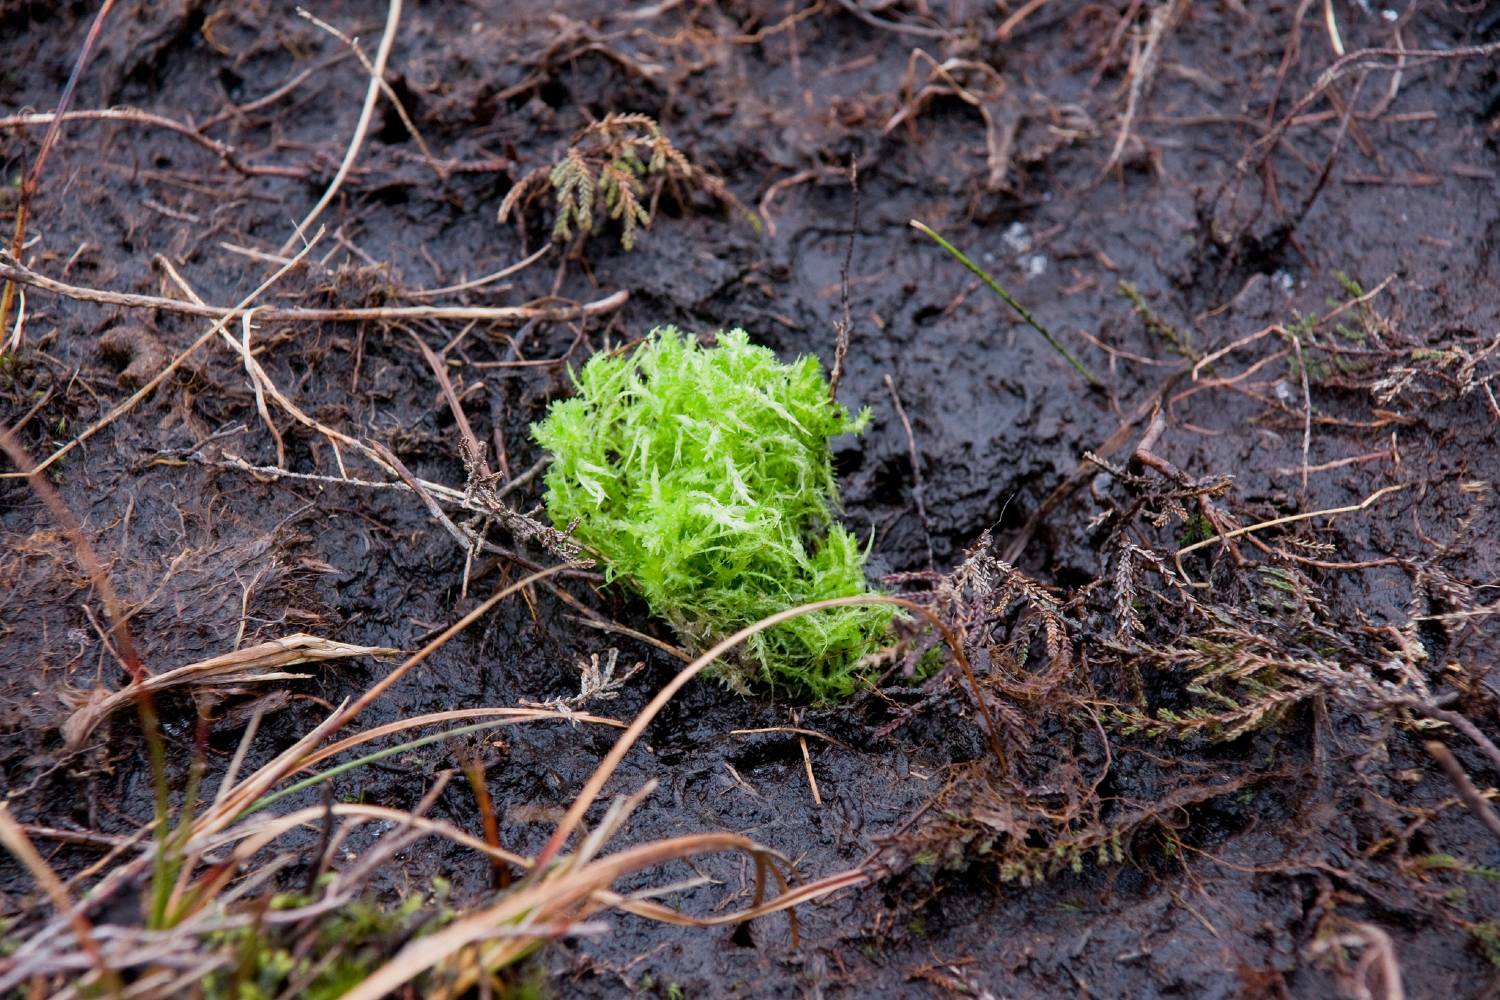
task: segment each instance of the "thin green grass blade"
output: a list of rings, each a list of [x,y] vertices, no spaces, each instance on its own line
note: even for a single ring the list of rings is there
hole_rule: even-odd
[[[913,219],[909,225],[928,236],[965,266],[993,291],[1030,326],[1044,337],[1052,348],[1056,351],[1094,387],[1103,388],[1104,384],[1072,353],[1063,345],[987,272],[972,261],[966,254],[924,223]]]
[[[443,740],[473,732],[505,725],[510,720],[496,720],[489,722],[473,724],[444,731],[373,752],[319,772],[278,791],[270,793],[248,806],[236,819],[243,819],[270,806],[276,802],[357,768]]]

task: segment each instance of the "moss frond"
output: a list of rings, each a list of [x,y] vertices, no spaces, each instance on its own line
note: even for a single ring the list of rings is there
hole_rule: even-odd
[[[577,396],[555,403],[532,435],[555,457],[546,477],[548,514],[556,526],[575,525],[574,537],[601,557],[610,578],[624,580],[696,650],[772,613],[806,602],[867,593],[862,546],[831,514],[838,498],[829,444],[832,437],[861,430],[867,421],[831,400],[819,361],[808,356],[786,365],[740,330],[719,333],[717,347],[706,348],[670,327],[658,330],[629,354],[596,354],[576,376]],[[820,700],[847,696],[855,687],[857,662],[881,643],[892,615],[888,608],[848,607],[808,615],[759,634],[747,643],[737,665],[767,684],[792,686]]]

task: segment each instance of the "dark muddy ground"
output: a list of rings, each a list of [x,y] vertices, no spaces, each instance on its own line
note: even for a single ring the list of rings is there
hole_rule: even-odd
[[[852,707],[811,709],[694,682],[626,759],[611,793],[658,781],[621,842],[706,830],[739,830],[788,855],[809,879],[879,857],[880,881],[803,907],[797,948],[780,916],[737,929],[688,930],[612,915],[605,935],[560,943],[542,955],[556,995],[1306,997],[1337,996],[1384,934],[1411,998],[1500,994],[1500,848],[1422,745],[1444,740],[1481,790],[1497,782],[1494,764],[1454,730],[1388,699],[1411,696],[1497,731],[1499,352],[1500,80],[1493,54],[1445,57],[1500,36],[1481,3],[1333,3],[1342,46],[1386,53],[1336,63],[1320,4],[1183,3],[1169,24],[1154,3],[687,3],[616,10],[613,4],[422,4],[406,10],[387,74],[442,171],[383,102],[351,178],[323,218],[331,233],[267,299],[286,306],[378,305],[492,272],[544,244],[553,214],[545,198],[502,226],[495,213],[515,180],[558,159],[571,135],[605,113],[642,113],[766,222],[762,233],[703,190],[663,191],[653,227],[626,253],[612,224],[503,282],[444,302],[593,301],[627,289],[624,308],[584,322],[475,325],[447,355],[477,437],[503,442],[510,471],[537,458],[526,428],[567,385],[563,364],[487,368],[517,359],[575,359],[668,322],[701,332],[737,325],[782,353],[832,355],[857,160],[860,194],[849,281],[853,334],[842,398],[875,409],[871,430],[838,450],[849,524],[872,534],[877,573],[952,569],[981,536],[1050,593],[1067,654],[1008,675],[999,651],[1043,645],[1004,599],[982,671],[1002,722],[1009,766],[994,765],[964,689],[892,679]],[[146,664],[159,671],[292,631],[413,650],[464,612],[464,554],[411,494],[245,472],[277,460],[241,365],[216,341],[179,376],[50,470],[124,599]],[[275,268],[225,245],[275,252],[333,175],[356,120],[368,76],[336,40],[279,4],[122,3],[78,85],[75,109],[130,106],[188,123],[238,151],[237,166],[164,127],[117,121],[70,122],[42,177],[23,259],[36,271],[76,285],[183,298],[153,259],[164,256],[205,301],[235,303]],[[98,604],[54,520],[21,480],[3,480],[3,767],[14,814],[31,825],[127,835],[152,815],[142,744],[128,714],[69,756],[58,733],[72,692],[125,681],[100,638]],[[412,335],[440,350],[464,324],[265,323],[257,333],[260,361],[279,388],[318,420],[392,448],[419,477],[463,486],[458,434]],[[40,458],[129,395],[121,371],[155,347],[174,355],[208,327],[196,317],[81,302],[29,289],[24,350],[5,363],[0,418]],[[573,694],[578,661],[613,644],[648,668],[600,713],[628,719],[677,669],[671,657],[579,624],[545,590],[502,606],[378,701],[363,721]],[[548,723],[507,729],[487,771],[507,847],[534,853],[612,740],[608,732]],[[94,9],[7,1],[1,115],[56,106]],[[325,666],[278,696],[249,762],[266,761],[383,670],[361,660]],[[922,218],[969,250],[1102,378],[1096,392],[963,269],[907,226]],[[338,797],[410,808],[456,753],[434,747],[343,778]],[[448,876],[460,901],[485,892],[489,867],[458,848],[438,844],[407,855],[381,886],[388,896]],[[1234,700],[1214,702],[1183,679],[1208,643],[1307,667],[1197,683]],[[1202,589],[1182,585],[1171,556],[1224,516],[1229,527],[1357,504],[1398,483],[1363,509],[1276,526],[1183,557]],[[671,897],[691,913],[745,902],[748,872],[732,857],[699,866],[719,882]],[[337,475],[329,445],[279,417],[291,471]],[[242,694],[220,706],[209,743],[210,781],[237,746],[249,714]],[[375,47],[384,5],[329,2],[313,12]],[[0,138],[6,188],[32,164],[44,129],[6,124]],[[659,631],[620,593],[570,582],[576,596],[619,621]],[[193,757],[192,704],[162,704],[174,763]],[[1248,704],[1251,723],[1146,727],[1129,724]],[[809,743],[822,803],[815,805],[795,736],[734,731],[797,724],[829,736]],[[431,812],[479,833],[474,796],[456,780]],[[50,862],[69,873],[98,858],[97,849],[44,841]],[[518,571],[494,559],[475,565],[469,593],[484,596]],[[29,880],[5,867],[6,917],[35,905]],[[911,421],[927,516],[918,513],[908,445],[887,375]],[[630,880],[636,890],[693,876],[682,864]],[[1110,467],[1061,491],[1089,450]],[[281,99],[237,113],[310,67],[317,69]],[[134,326],[123,355],[101,335]],[[1329,670],[1369,681],[1352,696]]]

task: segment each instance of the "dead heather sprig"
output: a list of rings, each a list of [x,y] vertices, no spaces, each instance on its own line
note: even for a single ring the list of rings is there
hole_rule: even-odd
[[[1488,341],[1456,341],[1442,346],[1410,350],[1405,357],[1394,362],[1372,385],[1376,400],[1384,405],[1399,401],[1407,406],[1425,408],[1477,394],[1484,399],[1496,420],[1500,420],[1500,399],[1496,399],[1500,380],[1500,335]]]
[[[885,584],[913,588],[905,596],[920,603],[956,632],[969,660],[989,665],[979,692],[990,713],[1003,722],[1009,738],[1025,746],[1037,730],[1037,707],[1047,703],[1070,678],[1077,666],[1071,635],[1077,628],[1069,622],[1066,609],[1047,589],[997,555],[989,532],[984,532],[953,571],[942,575],[926,572],[897,574],[884,578]],[[923,623],[908,623],[905,629],[903,672],[911,677],[939,643]],[[881,730],[887,733],[914,714],[946,698],[949,678],[940,676],[927,682],[928,699]]]
[[[1437,704],[1423,637],[1412,631],[1435,603],[1463,621],[1490,612],[1466,583],[1414,563],[1411,628],[1376,628],[1363,620],[1349,621],[1326,596],[1329,581],[1310,564],[1330,563],[1327,540],[1287,522],[1261,546],[1267,558],[1258,564],[1226,550],[1214,569],[1212,590],[1196,587],[1182,577],[1175,550],[1200,532],[1212,537],[1239,520],[1263,522],[1235,506],[1227,477],[1191,478],[1142,447],[1128,466],[1095,461],[1110,479],[1097,490],[1106,512],[1090,523],[1108,571],[1068,596],[1057,596],[992,554],[986,538],[946,577],[910,573],[886,582],[926,588],[921,598],[956,626],[975,665],[982,695],[1006,726],[1008,769],[996,769],[987,758],[957,771],[909,828],[887,838],[875,862],[897,872],[987,863],[1002,878],[1027,883],[1145,851],[1161,856],[1184,848],[1183,818],[1214,803],[1239,800],[1307,772],[1299,751],[1234,763],[1214,747],[1297,722],[1297,708],[1318,702],[1417,731],[1451,725],[1500,767],[1500,749],[1463,716]],[[1116,761],[1132,749],[1147,757],[1168,752],[1176,766],[1156,774],[1156,795],[1150,804],[1109,798],[1100,792]],[[944,678],[938,677],[926,702],[899,712],[886,731],[942,702]]]

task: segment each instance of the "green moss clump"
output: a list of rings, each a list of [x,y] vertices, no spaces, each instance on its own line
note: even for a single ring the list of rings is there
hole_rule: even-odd
[[[555,458],[546,476],[546,504],[551,521],[600,556],[609,578],[626,580],[697,651],[768,615],[806,602],[870,593],[864,573],[865,550],[831,515],[838,498],[829,442],[837,435],[863,430],[869,413],[855,417],[832,400],[818,360],[808,356],[786,365],[740,330],[718,334],[717,346],[706,348],[670,327],[655,331],[632,352],[595,355],[576,376],[578,395],[555,403],[532,435]],[[881,644],[893,614],[889,606],[836,608],[803,616],[754,636],[718,675],[741,689],[748,678],[792,687],[819,700],[843,698],[855,690],[858,660]]]
[[[391,908],[369,899],[356,899],[324,916],[309,936],[291,925],[252,924],[210,934],[205,943],[212,949],[233,952],[234,963],[208,973],[199,983],[196,995],[208,1000],[268,1000],[284,996],[294,983],[297,987],[295,994],[311,1000],[336,1000],[365,980],[405,941],[425,936],[448,924],[456,914],[447,904],[448,887],[434,878],[435,906],[424,907],[424,895],[416,892]],[[314,897],[296,893],[274,895],[268,902],[270,910],[289,910],[312,905]]]

